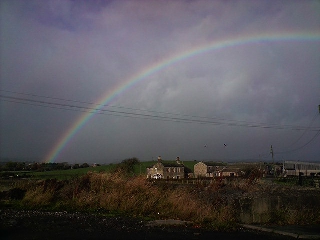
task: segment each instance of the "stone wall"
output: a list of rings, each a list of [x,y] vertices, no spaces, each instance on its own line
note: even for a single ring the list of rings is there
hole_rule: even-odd
[[[300,222],[298,221],[307,221],[317,217],[320,213],[320,206],[318,202],[320,193],[319,191],[312,191],[310,192],[304,191],[302,192],[296,192],[295,196],[285,195],[269,195],[236,199],[234,203],[238,212],[236,214],[240,222],[248,224],[261,223],[286,223],[295,224]]]

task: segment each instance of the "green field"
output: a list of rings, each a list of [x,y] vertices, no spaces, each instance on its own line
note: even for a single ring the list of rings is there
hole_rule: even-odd
[[[55,178],[59,180],[65,180],[77,177],[84,175],[89,172],[110,172],[114,170],[118,165],[119,164],[109,164],[107,165],[98,166],[94,167],[82,168],[64,170],[42,171],[28,171],[30,172],[22,171],[24,172],[20,171],[15,172],[16,175],[20,175],[22,174],[27,177],[30,177],[36,179],[51,179]],[[146,175],[147,169],[147,168],[152,166],[157,162],[155,161],[148,161],[144,162],[140,162],[140,163],[135,165],[134,168],[134,175]],[[184,164],[184,165],[193,171],[193,167],[196,162],[194,161],[187,161],[182,163]],[[165,162],[170,162],[175,163],[175,161],[167,161]]]
[[[62,170],[47,171],[41,172],[30,172],[26,175],[28,175],[33,178],[40,179],[50,179],[55,178],[59,180],[64,180],[73,178],[84,175],[89,172],[109,172],[113,170],[116,166],[115,164],[111,164],[107,165],[99,166],[95,167],[81,168],[76,169]]]

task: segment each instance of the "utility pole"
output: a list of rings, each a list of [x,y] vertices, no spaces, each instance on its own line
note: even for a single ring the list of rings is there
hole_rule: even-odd
[[[274,164],[274,154],[272,145],[271,144],[270,151],[270,152],[272,156],[272,162],[273,174],[275,177],[276,173],[276,168]]]

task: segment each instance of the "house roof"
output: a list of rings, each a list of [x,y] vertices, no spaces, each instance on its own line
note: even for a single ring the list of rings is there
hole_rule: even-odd
[[[241,172],[240,168],[229,168],[227,167],[220,170],[222,172]]]
[[[207,165],[208,166],[225,166],[228,164],[221,162],[217,162],[210,161],[206,162],[201,162]]]
[[[184,167],[184,172],[187,173],[193,173],[193,171],[189,168],[185,166]]]
[[[163,167],[184,167],[184,165],[183,164],[171,163],[161,163],[165,166]]]
[[[161,161],[160,163],[165,167],[182,167],[186,168],[183,164],[179,164],[174,161]],[[156,162],[156,163],[149,167],[147,168],[154,168],[152,167],[158,163],[159,162]]]

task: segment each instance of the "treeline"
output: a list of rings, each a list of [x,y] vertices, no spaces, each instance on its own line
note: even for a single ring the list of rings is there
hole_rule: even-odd
[[[24,162],[16,162],[11,161],[4,163],[0,166],[0,170],[1,172],[6,171],[45,171],[60,170],[64,170],[80,168],[85,168],[89,167],[89,164],[85,163],[81,164],[77,164],[71,165],[65,162],[61,163],[40,163],[36,162],[32,163]]]
[[[15,171],[44,171],[63,170],[83,168],[87,168],[91,166],[100,166],[100,164],[89,165],[88,163],[78,164],[68,164],[67,162],[57,163],[47,163],[31,162],[33,163],[27,162],[9,161],[0,165],[0,172]],[[125,173],[129,174],[134,172],[134,166],[138,164],[140,164],[140,162],[138,158],[132,157],[134,158],[129,158],[122,161],[118,164],[115,166],[114,171]]]

